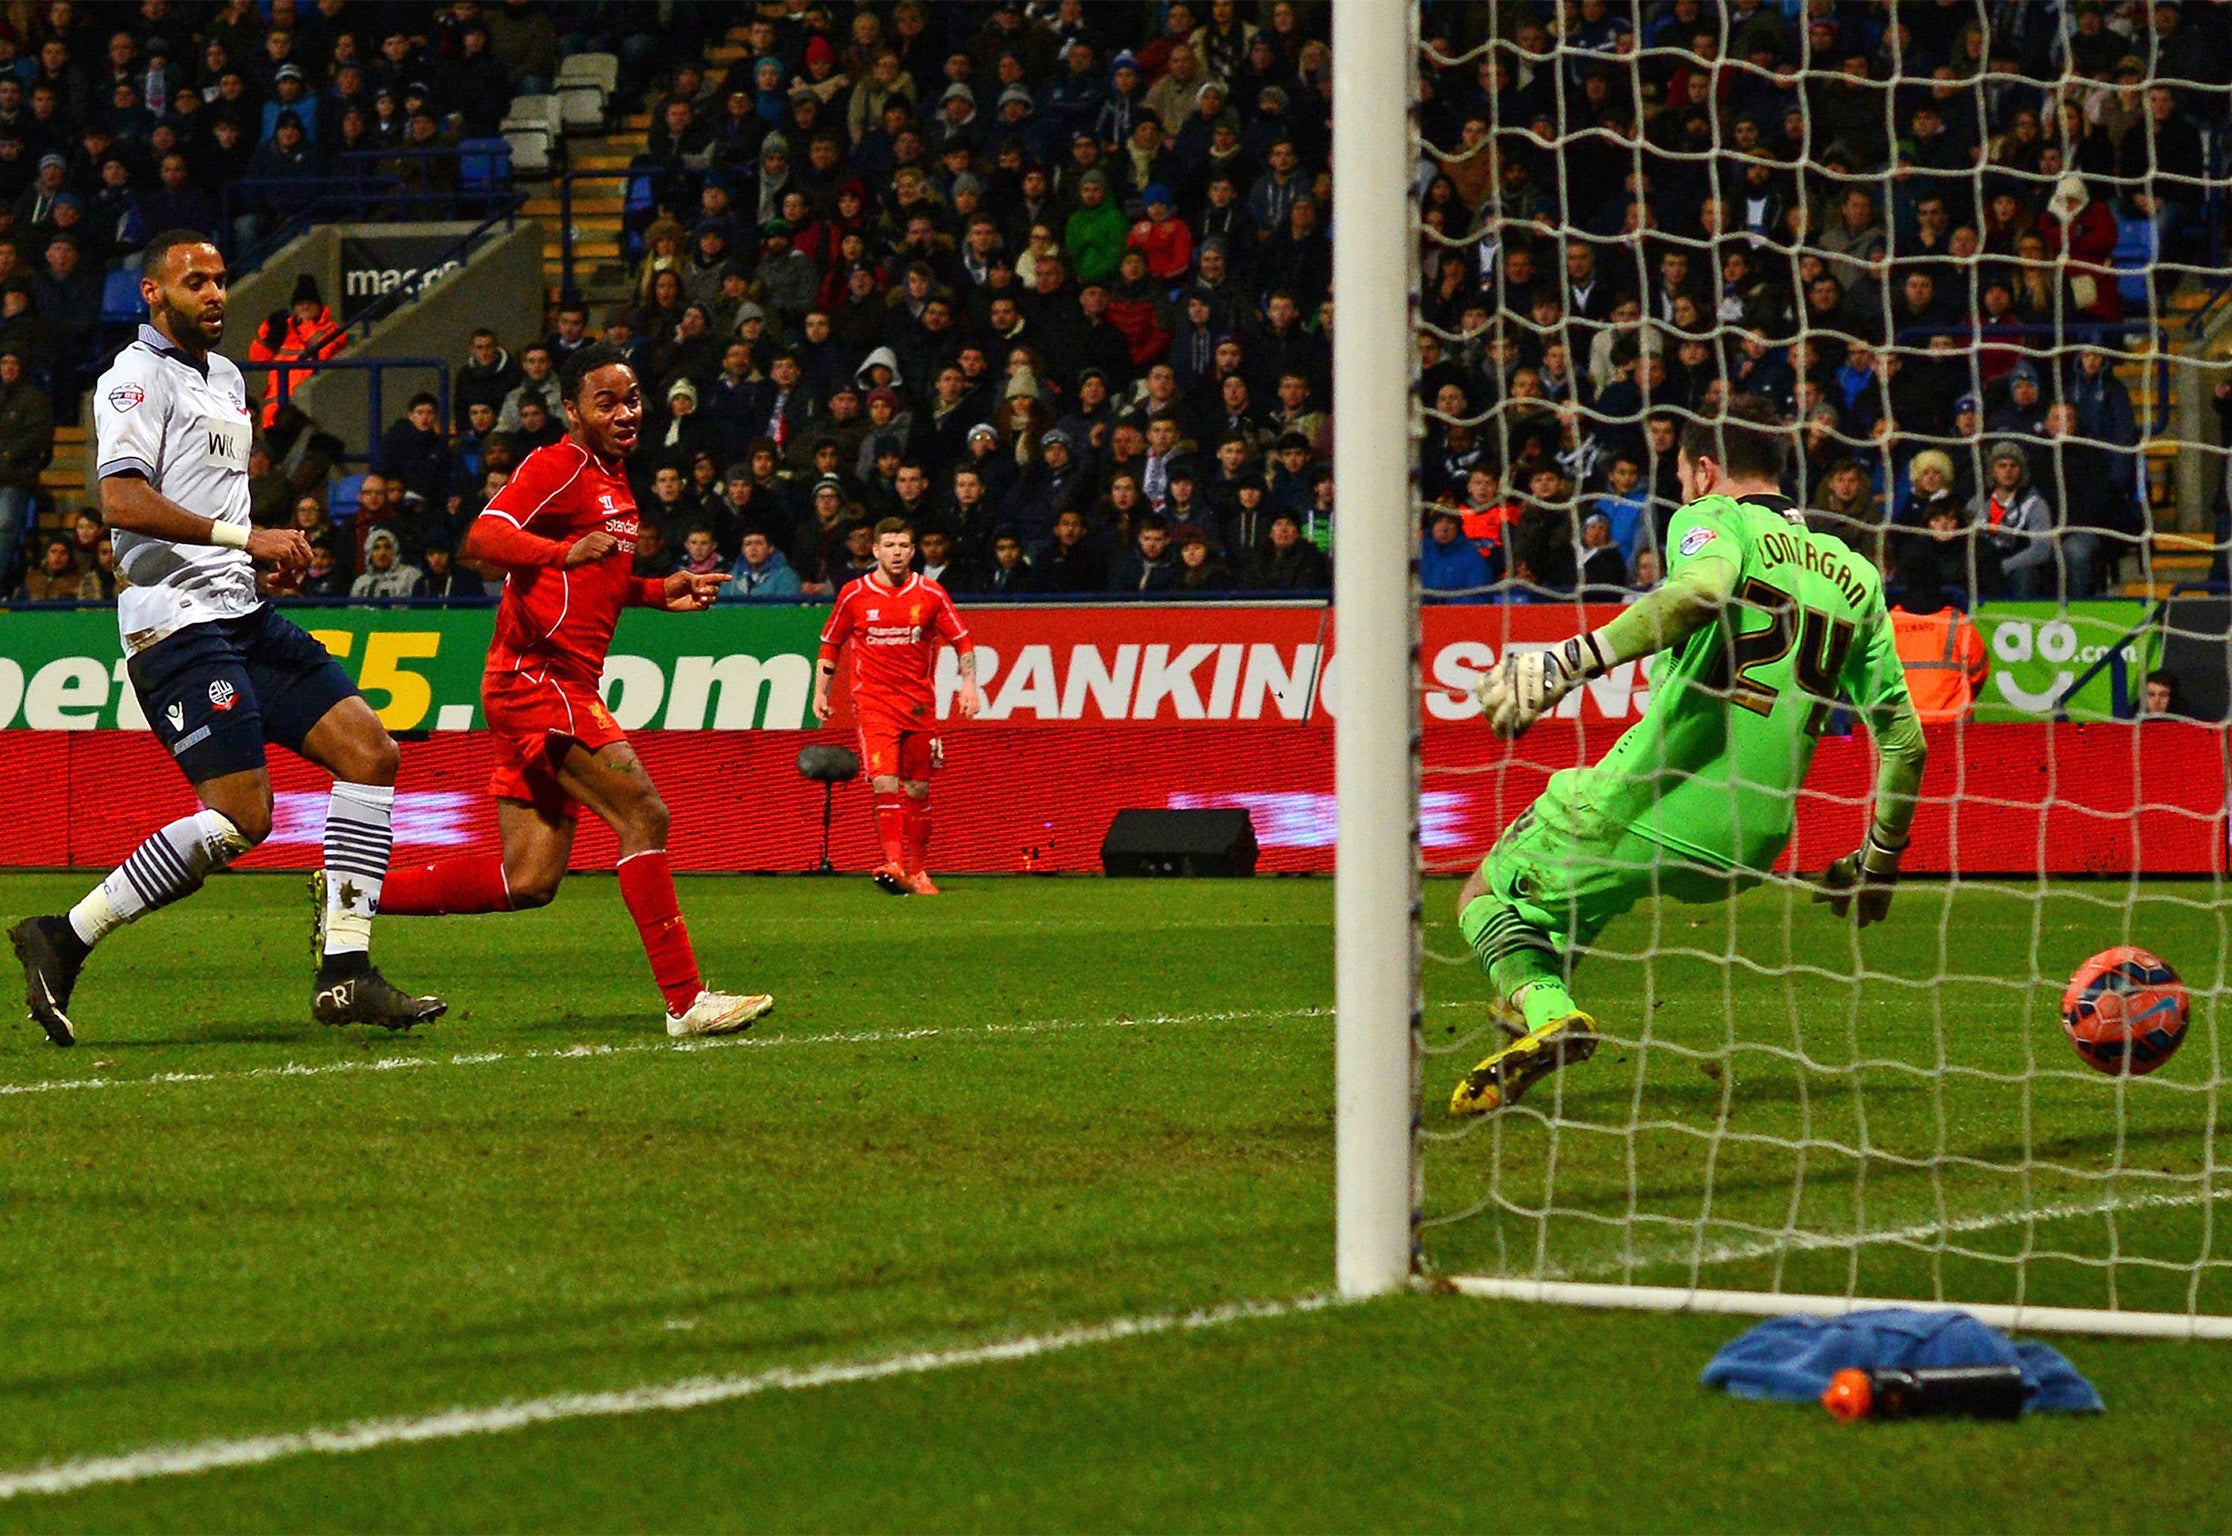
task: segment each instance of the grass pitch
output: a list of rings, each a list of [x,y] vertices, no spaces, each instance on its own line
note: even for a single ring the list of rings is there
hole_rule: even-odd
[[[713,981],[776,991],[780,1011],[741,1042],[671,1049],[633,932],[609,879],[581,879],[536,914],[382,923],[375,947],[391,976],[450,995],[452,1016],[409,1040],[307,1024],[306,912],[298,880],[231,875],[103,947],[74,1008],[85,1044],[60,1054],[28,1023],[1,1033],[0,1478],[33,1465],[572,1394],[856,1361],[1325,1289],[1331,1275],[1331,884],[960,880],[940,902],[891,902],[859,880],[685,880],[682,898]],[[1816,1412],[1708,1397],[1695,1373],[1740,1320],[1630,1316],[1409,1296],[731,1401],[8,1499],[0,1528],[573,1528],[2218,1527],[2232,1523],[2232,1400],[2221,1346],[2062,1341],[2110,1402],[2100,1421],[1845,1429]],[[2232,1307],[2203,1258],[2214,1201],[2182,1203],[2217,1109],[2220,926],[2205,889],[2142,886],[2129,931],[2177,963],[2197,992],[2193,1039],[2155,1080],[2094,1080],[2060,1040],[2047,978],[2126,935],[2122,888],[2075,886],[2050,897],[1916,886],[1862,943],[1869,984],[1855,989],[1851,931],[1764,890],[1727,912],[1647,909],[1613,926],[1579,986],[1618,1043],[1501,1122],[1427,1145],[1428,1253],[1437,1269],[1739,1284],[1782,1283],[1982,1297],[2026,1250],[2031,1299],[2176,1304],[2197,1275],[2205,1306]],[[1465,966],[1430,966],[1426,1125],[1479,1049],[1485,985]],[[58,909],[82,878],[0,878],[0,914]],[[1428,948],[1462,950],[1437,884]],[[1936,1148],[1973,1160],[1926,1173],[1911,1163]]]

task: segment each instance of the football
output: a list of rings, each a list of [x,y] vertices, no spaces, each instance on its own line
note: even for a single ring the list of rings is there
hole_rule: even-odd
[[[2137,947],[2119,946],[2094,955],[2077,969],[2063,997],[2063,1025],[2076,1051],[2093,1068],[2112,1075],[2146,1075],[2170,1059],[2185,1039],[2189,1024],[2189,995],[2175,970],[2158,956]]]

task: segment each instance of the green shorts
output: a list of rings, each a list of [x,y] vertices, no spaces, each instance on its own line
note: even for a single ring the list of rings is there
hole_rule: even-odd
[[[1508,826],[1479,868],[1487,890],[1545,933],[1562,952],[1590,945],[1607,924],[1647,897],[1665,896],[1693,905],[1722,901],[1758,882],[1759,876],[1745,871],[1712,868],[1683,859],[1678,853],[1628,830],[1592,837],[1550,829],[1532,808]]]

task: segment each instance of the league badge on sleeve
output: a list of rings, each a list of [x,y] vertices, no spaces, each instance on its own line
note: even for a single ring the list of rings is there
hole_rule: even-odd
[[[1690,529],[1683,535],[1678,544],[1679,553],[1684,557],[1693,556],[1718,536],[1710,527],[1698,526]]]
[[[145,393],[142,387],[136,383],[126,382],[109,391],[106,398],[111,407],[120,412],[129,411],[144,402]]]

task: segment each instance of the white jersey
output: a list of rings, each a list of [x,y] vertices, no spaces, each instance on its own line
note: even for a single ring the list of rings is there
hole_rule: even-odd
[[[232,361],[212,352],[200,365],[145,323],[96,384],[94,403],[95,446],[99,477],[137,472],[160,494],[189,511],[244,528],[250,525],[248,458],[254,427],[241,372]],[[187,625],[247,615],[260,605],[252,562],[245,549],[179,543],[118,529],[112,534],[118,565],[130,583],[118,592],[118,619],[125,650],[135,654]]]

